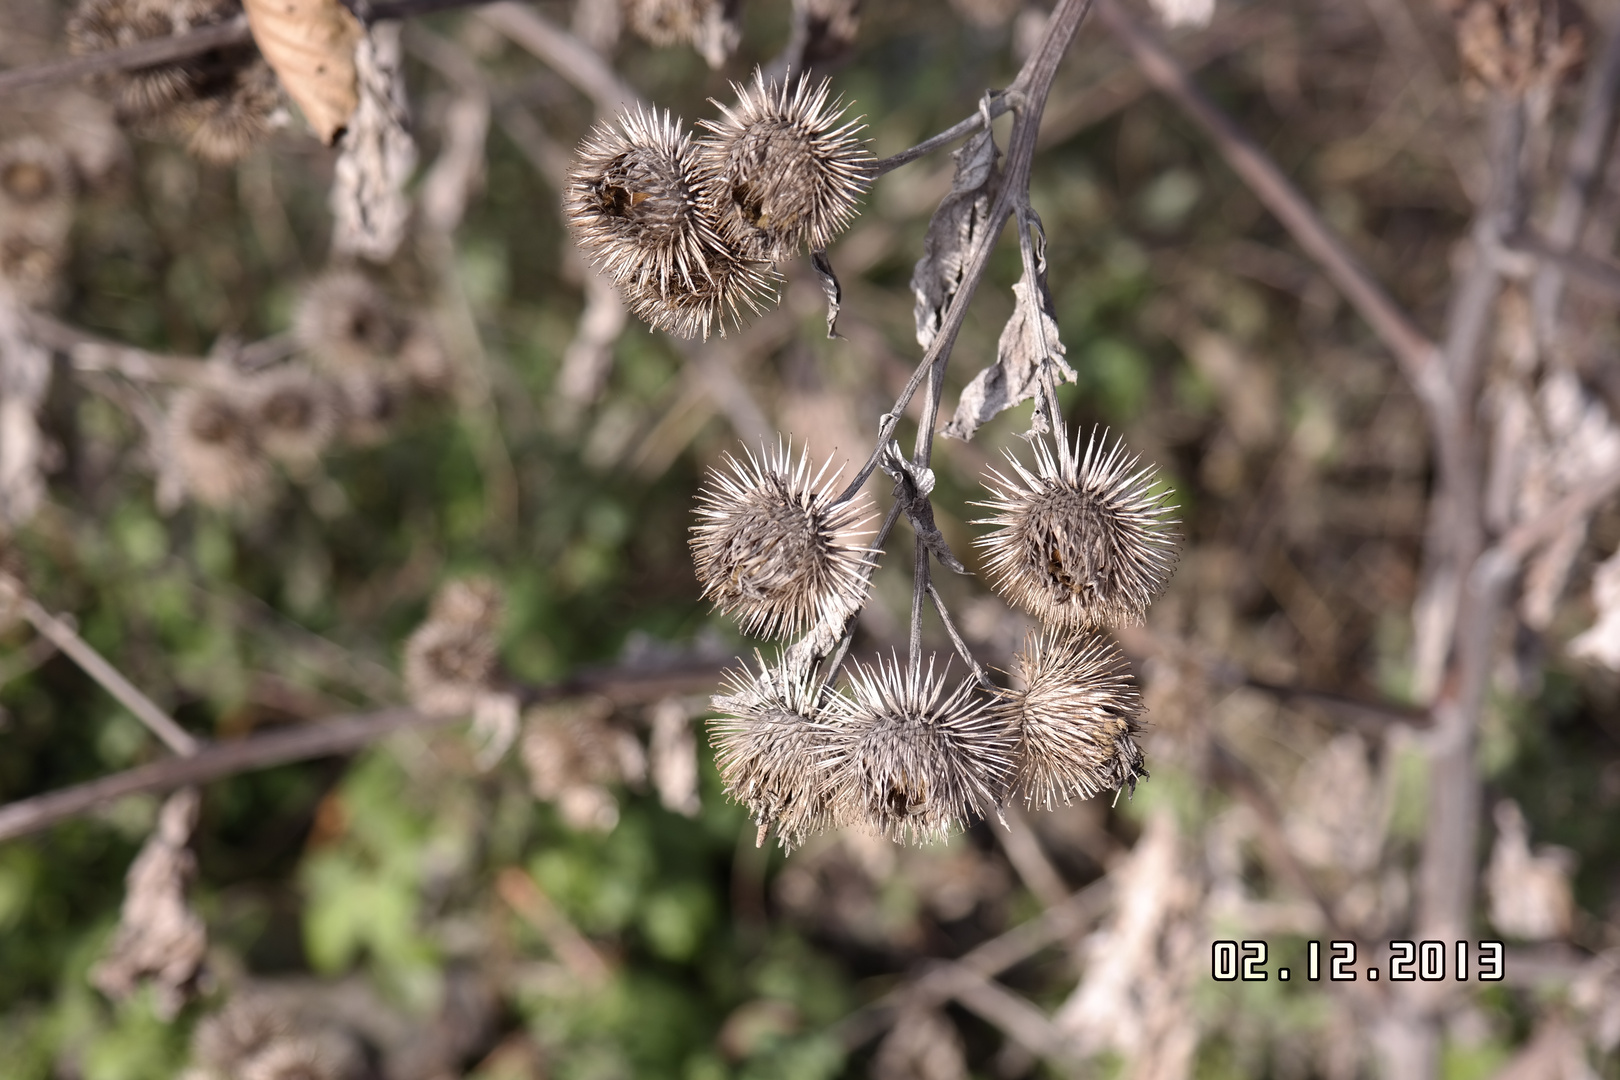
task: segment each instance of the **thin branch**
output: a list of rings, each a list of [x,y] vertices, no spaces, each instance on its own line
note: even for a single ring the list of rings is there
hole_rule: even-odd
[[[1435,416],[1449,421],[1457,406],[1442,369],[1436,345],[1389,296],[1262,149],[1194,83],[1156,36],[1136,23],[1118,0],[1095,0],[1099,16],[1134,55],[1147,77],[1205,131],[1227,162],[1324,271],[1394,355],[1420,398]]]
[[[1561,291],[1565,275],[1569,275],[1611,298],[1620,297],[1620,264],[1555,243],[1551,237],[1538,234],[1528,229],[1523,229],[1503,239],[1503,249],[1510,254],[1532,256],[1542,263],[1533,288],[1539,288],[1548,273],[1555,273]]]
[[[253,40],[245,15],[228,21],[171,37],[143,41],[126,47],[0,72],[0,96],[28,88],[75,80],[92,75],[122,71],[133,71],[186,60],[212,50],[247,44]],[[482,4],[489,0],[393,0],[372,5],[372,21],[400,19]]]
[[[191,757],[166,759],[64,789],[0,805],[0,843],[37,832],[120,798],[210,782],[244,773],[312,759],[350,754],[399,730],[443,727],[465,721],[465,717],[424,714],[405,707],[334,717],[311,724],[232,742],[210,744]],[[520,695],[526,705],[589,695],[602,696],[618,705],[656,701],[674,693],[687,693],[711,687],[721,665],[707,665],[648,671],[610,669],[579,674],[559,683],[523,688]]]
[[[972,299],[987,270],[994,247],[1006,223],[1021,201],[1027,202],[1029,175],[1043,109],[1059,64],[1092,4],[1092,0],[1061,0],[1047,21],[1045,33],[1012,85],[998,98],[992,94],[980,112],[993,108],[995,100],[1018,102],[1001,189],[990,211],[984,235],[964,267],[961,282],[945,311],[935,336],[892,409],[882,419],[874,449],[865,464],[835,502],[841,503],[854,497],[869,478],[915,392],[934,369],[947,363]],[[931,445],[931,425],[926,428]],[[926,456],[918,463],[927,465]]]
[[[72,626],[48,612],[31,597],[23,596],[20,603],[20,610],[24,618],[43,636],[69,657],[126,708],[175,753],[187,757],[197,754],[200,745],[197,739],[185,730],[76,633]]]
[[[934,967],[915,980],[901,986],[839,1020],[831,1032],[847,1050],[855,1050],[882,1032],[895,1011],[908,1005],[933,1005],[948,1000],[955,971],[967,971],[980,978],[990,978],[1024,961],[1048,947],[1075,936],[1100,919],[1113,895],[1113,883],[1105,876],[1072,893],[1037,916],[981,944],[951,963]]]
[[[483,8],[478,14],[482,20],[534,55],[594,101],[600,114],[610,114],[641,104],[641,98],[589,44],[552,23],[530,8],[507,0]]]
[[[1551,248],[1566,250],[1576,247],[1591,194],[1600,174],[1613,123],[1615,97],[1620,91],[1620,25],[1609,29],[1600,58],[1589,69],[1580,116],[1570,145],[1554,211],[1544,233]],[[1540,268],[1531,290],[1532,311],[1538,338],[1545,344],[1552,342],[1556,329],[1565,273],[1571,270],[1565,263],[1557,262]]]
[[[927,585],[927,592],[952,642],[958,653],[968,665],[975,678],[985,689],[993,691],[998,689],[985,673],[982,666],[977,661],[956,626],[935,584],[931,580]]]
[[[869,179],[874,180],[900,167],[943,148],[953,142],[976,132],[982,128],[987,114],[991,120],[1014,108],[1014,100],[1010,94],[992,92],[987,106],[949,128],[904,151],[874,161],[867,165],[865,170]]]

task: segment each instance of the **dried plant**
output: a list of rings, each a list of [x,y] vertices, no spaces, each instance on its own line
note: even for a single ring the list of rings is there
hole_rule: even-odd
[[[948,691],[948,665],[936,676],[932,659],[926,672],[913,671],[896,658],[870,667],[857,663],[852,671],[850,700],[843,706],[829,755],[836,796],[868,826],[895,840],[935,841],[1002,806],[1014,768],[1018,734],[1008,720],[970,677]]]
[[[1151,466],[1144,469],[1119,440],[1108,446],[1107,436],[1094,431],[1082,451],[1078,434],[1073,444],[1060,437],[1054,451],[1043,438],[1033,439],[1037,463],[1033,472],[1007,452],[1016,480],[993,469],[987,485],[992,497],[982,505],[997,513],[978,523],[998,525],[999,529],[980,538],[996,588],[1016,606],[1057,627],[1094,627],[1141,622],[1150,603],[1163,589],[1173,568],[1176,539],[1168,505]]]
[[[437,593],[426,619],[405,643],[404,678],[412,703],[425,712],[437,714],[472,714],[493,686],[499,657],[498,629],[504,605],[495,582],[485,578],[468,578],[450,582]]]
[[[744,310],[759,311],[759,298],[769,292],[768,266],[749,258],[721,235],[716,224],[702,206],[705,178],[699,152],[688,132],[666,111],[661,114],[638,108],[596,128],[580,147],[567,179],[565,216],[587,260],[617,284],[637,316],[679,337],[706,336],[738,320]]]
[[[718,717],[710,722],[710,738],[720,776],[728,791],[747,807],[758,829],[757,843],[774,827],[784,851],[801,846],[810,835],[839,824],[842,807],[835,801],[830,782],[831,756],[846,703],[811,677],[796,675],[782,665],[772,666],[756,653],[758,674],[746,668],[728,673],[724,691],[712,701]]]
[[[164,440],[167,459],[188,494],[205,505],[224,507],[239,504],[259,493],[269,481],[270,472],[258,437],[254,414],[234,381],[216,385],[197,385],[177,392],[169,407]]]
[[[726,470],[712,470],[697,511],[701,523],[694,527],[691,545],[703,594],[725,613],[736,615],[748,632],[776,637],[798,632],[818,623],[841,623],[864,604],[868,588],[869,550],[853,543],[868,514],[861,500],[838,501],[829,475],[830,460],[812,475],[807,448],[794,460],[791,447],[784,442],[773,453],[748,451],[746,464],[728,456]]]
[[[336,434],[339,415],[339,402],[332,386],[308,370],[297,366],[285,365],[247,381],[244,389],[251,403],[253,424],[258,440],[267,454],[293,465],[307,467],[326,449]]]
[[[1024,688],[1007,692],[1005,706],[1019,733],[1016,784],[1027,804],[1049,810],[1059,803],[1128,787],[1134,792],[1136,781],[1148,777],[1138,739],[1141,700],[1123,657],[1107,639],[1074,631],[1050,630],[1029,636],[1014,663]]]
[[[740,251],[757,260],[776,262],[792,258],[803,246],[822,251],[846,228],[866,187],[870,156],[856,136],[862,127],[857,120],[839,124],[846,108],[840,101],[829,101],[830,80],[813,85],[808,77],[769,84],[758,70],[751,86],[732,85],[738,99],[734,106],[719,105],[724,119],[699,123],[711,134],[699,140],[700,158],[720,230]]]

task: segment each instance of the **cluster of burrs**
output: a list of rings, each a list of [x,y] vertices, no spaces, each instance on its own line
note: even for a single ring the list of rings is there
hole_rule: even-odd
[[[219,164],[237,161],[272,131],[283,102],[278,78],[252,43],[218,47],[198,56],[102,76],[122,118],[142,128],[183,137],[193,154]],[[81,0],[68,23],[69,44],[76,53],[91,54],[176,35],[229,21],[240,13],[239,0]]]
[[[210,365],[205,375],[173,394],[165,414],[159,457],[183,494],[205,505],[223,507],[251,503],[270,489],[275,464],[297,479],[312,476],[321,458],[336,445],[365,446],[380,441],[411,400],[435,398],[447,392],[453,374],[448,353],[427,317],[407,313],[376,283],[355,269],[336,269],[317,277],[301,293],[291,337],[299,355],[266,370],[244,372],[227,365]]]
[[[733,86],[739,98],[734,106],[719,105],[722,119],[701,122],[706,134],[696,139],[671,114],[637,107],[594,129],[578,151],[566,185],[565,214],[580,247],[592,265],[616,284],[632,311],[650,324],[680,337],[707,336],[774,301],[775,265],[805,248],[820,252],[847,226],[870,179],[858,121],[841,122],[846,106],[830,99],[827,81],[814,86],[805,78],[768,84],[758,72],[752,86]]]
[[[703,594],[750,633],[784,640],[804,633],[776,659],[730,673],[710,729],[718,766],[729,794],[748,807],[763,838],[773,827],[787,850],[822,830],[860,824],[899,842],[937,840],[1017,798],[1042,809],[1124,787],[1147,775],[1137,742],[1141,702],[1128,668],[1102,628],[1139,623],[1173,570],[1176,543],[1170,506],[1153,470],[1096,432],[1088,441],[1037,438],[1032,469],[1008,452],[1012,475],[993,471],[987,483],[990,532],[979,538],[995,590],[1043,623],[1016,656],[1014,688],[995,685],[957,640],[973,672],[955,685],[937,658],[849,663],[847,677],[839,684],[856,617],[865,605],[880,552],[859,542],[869,505],[857,490],[837,492],[826,468],[813,473],[807,453],[780,446],[713,471],[701,495],[691,545]]]

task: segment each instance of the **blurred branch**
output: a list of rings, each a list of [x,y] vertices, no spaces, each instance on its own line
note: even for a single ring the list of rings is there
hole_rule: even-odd
[[[1534,256],[1541,264],[1532,289],[1539,290],[1548,273],[1556,276],[1560,293],[1563,287],[1565,275],[1573,276],[1611,298],[1620,297],[1620,264],[1556,243],[1550,237],[1541,235],[1529,229],[1522,229],[1503,239],[1504,250],[1510,253]]]
[[[1598,181],[1613,124],[1615,97],[1620,91],[1620,24],[1608,31],[1602,53],[1589,67],[1580,117],[1570,143],[1566,163],[1552,217],[1545,229],[1547,248],[1579,257],[1572,249],[1577,247],[1590,196]],[[1537,274],[1531,290],[1532,310],[1538,339],[1544,345],[1551,343],[1556,331],[1565,272],[1581,273],[1557,258],[1549,265],[1543,265]],[[1614,270],[1608,286],[1620,291],[1620,270]]]
[[[1046,947],[1074,937],[1102,917],[1113,894],[1113,883],[1105,876],[1072,893],[1059,902],[1047,907],[1041,914],[973,948],[955,961],[933,966],[915,979],[841,1019],[833,1028],[833,1034],[850,1051],[866,1043],[883,1031],[893,1014],[908,1005],[936,1005],[953,997],[961,972],[983,981],[1032,957]]]
[[[1071,893],[1043,849],[1028,818],[1014,805],[1008,805],[1001,810],[1007,827],[991,829],[1024,884],[1043,906],[1050,907],[1063,902]]]
[[[1262,149],[1198,87],[1154,34],[1137,24],[1118,0],[1096,0],[1098,15],[1130,50],[1151,82],[1202,128],[1229,164],[1325,272],[1394,355],[1422,401],[1435,416],[1448,418],[1458,408],[1441,368],[1437,346],[1401,310]]]
[[[44,637],[65,654],[127,709],[175,753],[188,758],[199,751],[199,741],[185,730],[76,633],[72,626],[49,612],[30,596],[25,594],[20,597],[19,609],[24,618]],[[14,579],[0,580],[0,588],[21,586]]]
[[[641,98],[589,44],[551,22],[530,8],[507,0],[502,0],[483,9],[478,13],[482,20],[534,55],[592,99],[600,114],[610,114],[641,105]]]
[[[296,762],[352,753],[399,730],[440,728],[465,721],[466,717],[423,714],[412,709],[397,708],[342,716],[234,742],[207,745],[193,756],[159,761],[68,788],[0,805],[0,842],[34,833],[128,795],[166,791]],[[718,663],[668,669],[586,671],[558,683],[524,688],[521,693],[526,705],[597,694],[619,705],[660,700],[671,693],[707,691],[723,666]]]
[[[117,49],[0,72],[0,96],[26,88],[79,79],[91,75],[120,71],[133,71],[188,59],[212,50],[250,43],[253,39],[245,15],[226,22],[168,37],[144,41]],[[371,21],[400,19],[482,4],[489,0],[393,0],[372,5]]]

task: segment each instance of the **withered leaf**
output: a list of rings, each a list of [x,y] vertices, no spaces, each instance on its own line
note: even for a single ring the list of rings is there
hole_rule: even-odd
[[[999,337],[997,361],[979,372],[963,391],[952,420],[942,429],[942,435],[968,441],[979,427],[1004,410],[1039,396],[1042,360],[1050,359],[1054,381],[1076,382],[1077,374],[1064,358],[1066,351],[1060,340],[1049,291],[1042,280],[1039,292],[1039,321],[1032,317],[1037,308],[1030,294],[1031,287],[1026,277],[1013,285],[1016,307]],[[1045,412],[1038,399],[1031,429],[1043,433],[1050,429]]]
[[[820,250],[811,252],[811,262],[827,301],[827,336],[829,340],[837,338],[836,328],[837,320],[841,307],[841,287],[826,252]]]
[[[333,250],[339,254],[357,254],[379,263],[390,259],[404,238],[410,207],[403,190],[416,164],[416,147],[410,133],[400,41],[400,23],[394,22],[375,25],[354,50],[359,98],[336,166],[330,200],[334,221]]]
[[[332,145],[345,129],[359,101],[354,51],[364,32],[359,22],[338,0],[242,0],[254,41],[323,144]]]
[[[939,330],[945,311],[960,286],[968,260],[989,227],[990,212],[999,182],[998,151],[988,124],[952,154],[956,167],[951,189],[933,214],[924,241],[924,253],[915,266],[911,286],[915,294],[915,315],[918,343],[926,350]]]

